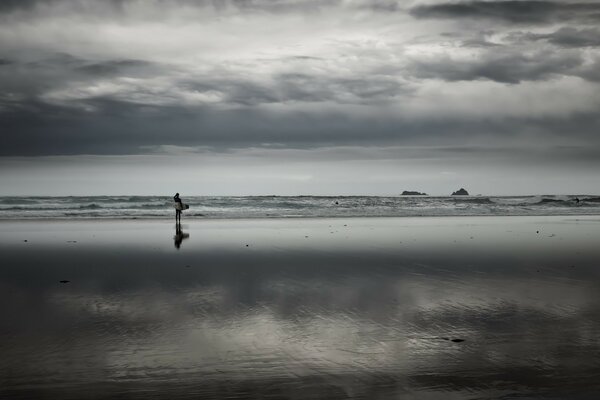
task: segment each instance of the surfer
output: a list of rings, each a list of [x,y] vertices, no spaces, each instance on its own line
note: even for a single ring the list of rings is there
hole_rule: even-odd
[[[176,193],[174,197],[176,215],[176,223],[180,223],[181,219],[181,213],[183,208],[183,204],[181,198],[179,197],[179,193]]]

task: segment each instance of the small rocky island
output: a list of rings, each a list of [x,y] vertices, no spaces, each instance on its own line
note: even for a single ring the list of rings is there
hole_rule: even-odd
[[[416,191],[403,191],[401,195],[414,195],[427,196],[427,193],[423,193]]]
[[[452,193],[452,196],[467,196],[470,194],[463,188],[459,189],[459,190]]]

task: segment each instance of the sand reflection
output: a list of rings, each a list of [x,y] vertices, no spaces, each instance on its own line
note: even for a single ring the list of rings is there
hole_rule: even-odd
[[[184,240],[189,238],[189,233],[184,232],[181,223],[177,222],[176,225],[175,231],[174,242],[175,248],[180,249],[181,245],[183,241]]]
[[[455,227],[453,235],[444,236],[444,226],[428,240],[418,232],[370,223],[374,231],[362,228],[330,240],[327,248],[321,239],[335,230],[301,224],[298,230],[265,229],[248,238],[248,227],[226,231],[204,226],[193,231],[209,241],[221,236],[219,246],[182,246],[180,250],[158,246],[165,236],[146,240],[143,252],[134,244],[123,248],[121,242],[57,251],[55,246],[32,247],[25,253],[15,245],[5,246],[0,288],[2,389],[0,393],[10,398],[28,398],[33,394],[71,398],[89,395],[90,386],[105,396],[235,398],[277,397],[360,398],[404,396],[426,398],[529,396],[559,396],[584,397],[599,391],[600,319],[598,251],[585,240],[594,227],[572,235],[564,226],[544,225],[558,235],[539,239],[535,231],[525,240],[529,228],[517,232],[516,240],[495,225]],[[487,235],[476,251],[465,251],[470,236]],[[60,284],[57,278],[69,277],[70,284]],[[494,242],[485,253],[479,249]],[[465,243],[451,246],[457,238]]]

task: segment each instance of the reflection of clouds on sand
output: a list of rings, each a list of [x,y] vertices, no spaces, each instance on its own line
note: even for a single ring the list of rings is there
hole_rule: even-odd
[[[123,378],[145,380],[150,375],[169,380],[189,373],[188,379],[231,379],[259,385],[284,381],[292,385],[300,379],[312,379],[323,374],[328,377],[327,385],[341,385],[345,390],[364,390],[364,382],[372,380],[373,388],[406,378],[405,389],[411,392],[426,390],[474,391],[517,384],[537,388],[553,388],[557,378],[540,373],[570,364],[569,374],[583,376],[596,361],[600,347],[595,338],[600,329],[597,319],[593,319],[600,311],[594,299],[570,301],[574,288],[562,284],[564,302],[579,311],[562,315],[539,306],[530,307],[526,296],[498,301],[494,300],[459,303],[440,294],[440,302],[421,308],[431,291],[422,291],[424,282],[417,280],[407,280],[402,283],[391,282],[398,294],[403,293],[402,301],[380,306],[387,310],[374,319],[371,312],[379,301],[384,300],[395,290],[383,287],[388,295],[374,296],[370,303],[361,293],[353,297],[344,283],[321,286],[322,290],[332,292],[329,296],[312,297],[313,291],[305,290],[306,304],[282,312],[277,303],[268,301],[269,293],[261,293],[259,301],[253,305],[236,302],[238,295],[233,287],[213,286],[188,287],[186,292],[157,288],[107,295],[79,293],[57,295],[52,303],[55,315],[71,315],[83,321],[77,332],[69,332],[71,347],[62,357],[81,360],[74,366],[80,369],[85,361],[92,364],[91,369],[104,368],[110,379]],[[58,356],[54,348],[34,347],[36,360],[29,354],[29,366],[16,362],[31,376],[55,368]],[[465,281],[456,298],[467,299],[476,282]],[[440,339],[445,336],[466,338],[464,343],[454,344]],[[39,335],[33,334],[16,347],[21,348]],[[338,302],[335,294],[339,289],[348,290]],[[287,287],[286,281],[280,281],[280,289]],[[64,327],[67,319],[56,323]],[[208,384],[207,391],[216,389]],[[9,351],[7,357],[17,356]]]
[[[577,363],[570,371],[581,373],[594,364],[600,348],[593,334],[600,332],[600,323],[592,317],[600,312],[597,298],[590,285],[579,287],[571,282],[556,282],[546,291],[539,287],[532,292],[525,292],[512,280],[492,281],[467,276],[460,284],[451,284],[443,277],[437,280],[412,276],[372,276],[366,273],[349,277],[339,276],[316,287],[297,280],[274,279],[253,289],[257,297],[250,304],[238,291],[236,285],[213,284],[187,287],[185,291],[157,287],[119,294],[59,296],[54,304],[74,310],[86,310],[86,319],[103,321],[104,335],[96,340],[93,347],[97,349],[110,344],[111,349],[106,356],[106,366],[114,378],[124,376],[142,378],[150,373],[174,376],[182,371],[211,374],[218,369],[227,379],[256,380],[296,376],[308,377],[318,374],[350,374],[362,378],[400,374],[411,379],[411,391],[443,387],[447,390],[482,390],[501,374],[509,374],[503,379],[525,385],[553,385],[553,379],[539,377],[536,371]],[[304,298],[304,302],[291,306],[285,303],[285,293]],[[447,336],[465,338],[465,343],[455,344],[442,340]],[[121,341],[121,332],[128,332],[131,340]],[[466,370],[471,378],[456,379]],[[511,373],[512,369],[521,371],[521,375]],[[556,290],[561,292],[560,300],[556,298]]]
[[[121,241],[67,247],[69,251],[57,252],[55,247],[37,247],[26,253],[7,246],[6,263],[0,270],[0,353],[0,371],[13,371],[3,388],[34,387],[60,397],[68,387],[76,393],[88,384],[107,393],[128,388],[161,391],[168,389],[171,398],[192,393],[202,397],[289,397],[302,392],[303,397],[338,398],[410,397],[429,398],[498,397],[517,393],[566,397],[573,393],[589,394],[600,391],[597,375],[600,352],[600,308],[598,252],[589,242],[557,229],[559,239],[536,236],[527,244],[518,234],[512,242],[499,240],[485,252],[460,244],[453,247],[444,242],[478,230],[477,237],[486,234],[482,226],[464,225],[447,239],[439,228],[427,243],[426,229],[399,230],[395,239],[378,240],[382,232],[348,230],[350,245],[337,238],[337,245],[327,249],[319,236],[329,237],[329,226],[309,232],[311,242],[304,240],[305,231],[281,230],[228,230],[225,223],[206,222],[193,234],[202,236],[203,248],[190,247],[176,253],[164,239],[164,231],[124,248]],[[486,241],[507,234],[493,225]],[[290,234],[297,234],[302,245],[288,245]],[[69,286],[58,284],[55,275],[68,276]],[[542,250],[560,245],[564,253]],[[151,244],[164,245],[150,252]],[[404,237],[417,237],[414,245]],[[364,239],[369,235],[376,237],[372,243]],[[465,339],[458,344],[445,339]],[[261,227],[275,223],[260,221]]]

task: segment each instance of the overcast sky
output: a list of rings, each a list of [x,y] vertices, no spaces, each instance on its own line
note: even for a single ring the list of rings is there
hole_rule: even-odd
[[[253,0],[104,0],[4,0],[0,2],[0,195],[171,194],[176,191],[189,195],[266,194],[397,194],[407,189],[446,195],[462,186],[475,194],[600,193],[600,1],[531,1]]]

